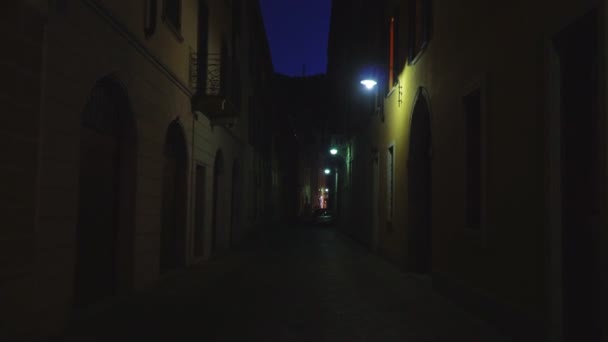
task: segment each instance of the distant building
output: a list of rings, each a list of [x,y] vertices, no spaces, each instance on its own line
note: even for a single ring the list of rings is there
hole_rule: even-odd
[[[271,135],[274,113],[270,95],[273,68],[258,2],[233,0],[47,1],[30,0],[8,3],[2,11],[2,36],[10,47],[0,58],[4,82],[0,92],[2,109],[0,130],[5,161],[1,169],[4,199],[0,204],[3,221],[0,236],[0,339],[36,338],[62,329],[73,315],[87,311],[117,296],[146,288],[171,271],[195,264],[219,254],[271,219],[272,207],[281,202],[278,184],[283,169],[273,151],[280,142]]]
[[[274,84],[275,105],[277,111],[283,118],[287,118],[287,126],[280,131],[289,131],[294,139],[291,143],[289,158],[289,163],[298,166],[291,171],[296,179],[291,188],[298,194],[296,200],[297,205],[296,216],[309,215],[313,209],[322,207],[326,203],[325,199],[321,202],[320,197],[326,198],[320,189],[325,189],[333,176],[324,174],[325,168],[332,167],[333,163],[329,157],[329,146],[328,119],[331,109],[329,105],[329,85],[326,75],[316,75],[304,77],[291,77],[276,73]]]
[[[356,2],[333,0],[328,69],[336,105],[334,131],[345,135],[346,144],[352,151],[352,189],[340,193],[355,223],[343,225],[343,230],[406,270],[429,276],[436,287],[519,340],[548,340],[553,341],[608,340],[607,304],[606,239],[607,222],[605,149],[605,95],[606,69],[602,51],[606,49],[605,7],[598,1],[555,1],[513,2],[500,6],[493,2],[467,1],[366,1]],[[367,94],[359,80],[374,76],[379,85]]]

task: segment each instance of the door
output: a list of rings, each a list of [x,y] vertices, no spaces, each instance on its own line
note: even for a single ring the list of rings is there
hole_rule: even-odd
[[[430,153],[431,149],[431,137],[430,114],[427,102],[421,89],[418,94],[412,115],[410,133],[409,151],[407,164],[408,168],[408,234],[409,264],[412,271],[419,273],[429,273],[431,269],[431,169]]]
[[[197,164],[196,169],[196,173],[195,210],[194,245],[194,252],[195,256],[200,257],[204,255],[204,248],[205,214],[206,207],[205,203],[206,185],[206,167]]]
[[[378,205],[379,197],[379,159],[378,152],[375,152],[372,162],[373,163],[372,168],[373,175],[372,178],[372,239],[372,251],[378,251],[380,247],[379,214],[379,203]]]
[[[566,341],[597,341],[600,336],[598,299],[600,282],[598,261],[597,230],[599,225],[600,203],[600,171],[598,91],[599,62],[598,55],[598,27],[597,14],[593,11],[581,18],[557,35],[555,39],[555,46],[559,57],[561,82],[561,178],[562,200],[562,258],[564,333]]]
[[[78,223],[76,235],[77,241],[76,276],[75,297],[77,306],[84,307],[114,294],[115,290],[115,260],[118,218],[117,213],[118,191],[118,146],[116,137],[102,134],[87,128],[81,128],[81,135]]]
[[[162,197],[160,266],[162,272],[180,268],[186,265],[186,252],[185,248],[186,230],[187,159],[187,149],[185,143],[185,138],[181,126],[177,120],[171,123],[167,132],[165,147],[165,160],[163,174],[163,190]]]

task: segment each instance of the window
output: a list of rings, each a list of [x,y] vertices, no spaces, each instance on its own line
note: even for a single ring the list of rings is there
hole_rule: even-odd
[[[253,146],[256,146],[255,132],[255,101],[253,96],[249,96],[248,103],[248,128],[249,144]]]
[[[241,0],[234,0],[232,6],[233,4],[232,13],[232,19],[233,23],[232,27],[233,33],[233,37],[234,41],[240,34],[242,17],[242,7]]]
[[[163,18],[165,22],[169,25],[178,36],[181,42],[182,39],[180,33],[181,29],[181,0],[164,0],[164,5]]]
[[[146,0],[145,3],[144,14],[145,12],[144,19],[144,29],[145,37],[147,38],[151,37],[154,33],[156,29],[157,11],[157,0]]]
[[[431,0],[410,0],[409,13],[409,62],[414,63],[421,53],[426,47],[430,39],[431,29],[431,10],[432,5]]]
[[[394,212],[394,144],[388,148],[387,163],[387,196],[388,220],[392,221],[393,216]]]
[[[466,227],[473,230],[479,230],[481,227],[481,203],[482,151],[481,110],[481,91],[479,87],[477,89],[465,96],[463,100],[465,115],[465,133],[466,163]]]
[[[208,49],[209,31],[209,17],[208,8],[205,1],[199,1],[198,14],[198,42],[197,46],[198,78],[198,91],[204,94],[207,89],[209,66],[209,53]]]

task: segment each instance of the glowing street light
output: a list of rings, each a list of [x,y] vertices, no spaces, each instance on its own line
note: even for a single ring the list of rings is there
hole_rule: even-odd
[[[330,169],[325,169],[324,172],[327,176],[328,175],[331,173]]]
[[[332,155],[336,155],[338,152],[339,151],[335,148],[333,148],[330,150],[330,154]]]
[[[377,81],[370,79],[365,79],[360,82],[360,83],[366,87],[366,89],[371,90],[377,85]]]

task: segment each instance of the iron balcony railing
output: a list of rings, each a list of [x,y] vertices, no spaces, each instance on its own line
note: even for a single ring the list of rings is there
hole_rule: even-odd
[[[193,51],[191,54],[191,84],[199,95],[231,97],[234,95],[234,88],[240,86],[235,83],[231,56],[225,54],[215,53],[211,53],[203,57]]]
[[[200,85],[205,87],[204,92],[206,95],[213,96],[228,96],[228,80],[230,80],[230,60],[228,56],[220,54],[209,54],[207,57],[206,66],[199,64],[204,73],[206,70],[205,79],[207,81]]]
[[[233,71],[233,61],[230,55],[218,53],[211,53],[202,58],[192,51],[191,64],[191,85],[195,90],[195,94],[193,97],[193,109],[204,113],[213,119],[217,119],[238,116],[240,89],[241,85],[238,76],[238,72]]]

